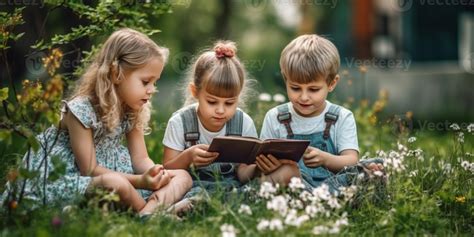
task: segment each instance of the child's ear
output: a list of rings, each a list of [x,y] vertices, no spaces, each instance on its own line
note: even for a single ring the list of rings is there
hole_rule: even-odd
[[[116,68],[113,64],[110,66],[110,70],[109,74],[113,83],[116,84],[118,84],[122,81],[119,78],[118,73],[117,66]]]
[[[189,85],[189,89],[191,93],[191,95],[195,98],[197,98],[197,89],[194,83],[190,83]]]
[[[337,74],[332,81],[328,87],[329,87],[329,92],[331,92],[335,89],[340,78],[341,77]]]

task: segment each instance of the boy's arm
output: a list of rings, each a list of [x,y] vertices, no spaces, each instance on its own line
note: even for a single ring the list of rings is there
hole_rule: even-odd
[[[358,151],[349,149],[343,151],[338,155],[334,155],[332,154],[313,147],[308,147],[308,148],[303,157],[306,166],[312,168],[316,167],[323,166],[327,168],[333,172],[337,172],[346,166],[355,165],[358,161]]]

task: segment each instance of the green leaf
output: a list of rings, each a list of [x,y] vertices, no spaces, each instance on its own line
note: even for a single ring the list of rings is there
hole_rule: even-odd
[[[9,88],[7,87],[0,89],[0,101],[6,100],[8,98],[8,94]]]
[[[34,152],[37,152],[39,148],[39,143],[34,135],[30,136],[28,136],[28,144],[30,145]]]
[[[26,179],[30,179],[34,178],[39,175],[39,171],[33,170],[29,170],[25,168],[19,168],[19,172],[20,176]],[[30,157],[31,159],[31,156]]]

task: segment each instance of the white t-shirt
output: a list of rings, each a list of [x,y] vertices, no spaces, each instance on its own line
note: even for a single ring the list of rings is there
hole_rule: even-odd
[[[331,126],[330,132],[330,136],[335,146],[337,153],[339,154],[344,150],[350,149],[359,151],[356,124],[354,117],[351,111],[341,106],[338,119],[335,125]],[[324,110],[320,115],[312,117],[303,117],[296,113],[291,102],[288,102],[289,111],[291,115],[292,121],[290,124],[294,134],[307,135],[324,131],[326,124],[324,120],[325,113],[328,112],[329,108],[332,103],[326,100],[326,106]],[[278,111],[277,106],[268,111],[264,119],[260,136],[261,139],[280,138],[287,138],[287,131],[284,125],[277,120]]]
[[[181,151],[185,150],[186,143],[184,137],[184,130],[181,117],[179,112],[182,110],[178,110],[180,111],[175,112],[169,120],[167,126],[164,136],[162,144],[174,150]],[[200,136],[197,144],[210,144],[213,138],[219,136],[225,136],[226,130],[226,124],[219,132],[211,132],[206,129],[202,124],[198,116],[198,123]],[[251,117],[239,108],[236,108],[243,112],[242,136],[258,137],[254,123]]]

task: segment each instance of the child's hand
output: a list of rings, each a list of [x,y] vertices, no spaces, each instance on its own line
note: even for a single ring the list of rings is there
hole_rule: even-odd
[[[170,173],[166,171],[162,165],[155,165],[148,170],[143,174],[142,175],[141,181],[143,188],[150,190],[157,190],[169,183],[169,182],[171,178]]]
[[[324,166],[324,159],[320,156],[321,152],[322,151],[317,148],[316,148],[309,146],[306,150],[303,156],[303,158],[304,164],[308,167],[313,168],[321,166]]]
[[[257,156],[256,159],[256,163],[259,169],[266,175],[271,173],[276,170],[281,166],[284,164],[290,164],[295,165],[297,164],[293,161],[289,160],[283,160],[285,159],[280,160],[269,154],[268,156],[262,155]]]
[[[190,150],[190,155],[192,162],[193,165],[197,167],[204,166],[206,166],[210,164],[218,157],[219,153],[215,152],[208,152],[209,145],[203,144],[199,144],[191,147]]]

